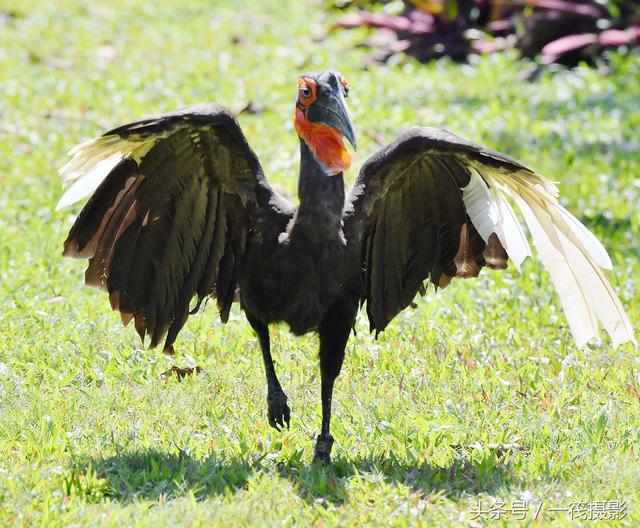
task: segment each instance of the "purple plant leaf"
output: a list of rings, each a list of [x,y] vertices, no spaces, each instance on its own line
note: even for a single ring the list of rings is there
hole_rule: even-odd
[[[363,42],[364,45],[368,47],[383,47],[388,46],[392,43],[398,40],[397,34],[393,31],[385,28],[380,28]]]
[[[408,50],[411,46],[412,45],[412,41],[408,39],[403,39],[405,40],[399,40],[389,45],[389,49],[394,53],[404,52]]]
[[[489,41],[481,40],[473,41],[471,45],[472,50],[476,53],[483,54],[493,53],[507,49],[510,45],[506,38],[500,38]]]
[[[335,26],[348,29],[358,27],[383,28],[412,35],[418,35],[430,33],[433,29],[433,18],[420,18],[412,21],[408,16],[398,16],[386,15],[378,13],[370,13],[365,11],[361,11],[355,14],[342,16],[337,22]]]
[[[434,21],[434,16],[426,12],[419,9],[414,9],[405,14],[412,22],[417,23],[421,23],[431,25]]]
[[[574,14],[597,19],[602,17],[604,14],[601,9],[592,4],[577,3],[561,0],[526,0],[525,4],[534,8],[558,11]]]
[[[578,34],[562,37],[551,42],[543,47],[542,52],[542,62],[545,64],[549,64],[556,61],[561,56],[567,53],[581,49],[598,41],[598,35],[591,33],[586,34]]]
[[[640,40],[640,25],[630,27],[625,30],[613,29],[604,31],[600,34],[599,39],[600,44],[604,46],[619,46],[634,43],[632,42]]]
[[[358,14],[351,14],[345,15],[341,17],[335,22],[334,27],[346,29],[350,29],[365,26],[366,24],[361,14],[357,13]]]
[[[513,31],[513,22],[509,20],[505,19],[490,21],[487,27],[489,31],[496,33],[497,32],[509,31]]]

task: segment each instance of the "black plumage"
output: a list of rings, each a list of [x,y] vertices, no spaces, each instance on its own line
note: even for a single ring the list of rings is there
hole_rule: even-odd
[[[329,460],[332,442],[329,425],[333,383],[341,367],[348,338],[360,304],[365,303],[372,331],[379,332],[424,289],[425,280],[443,288],[455,277],[475,277],[483,266],[505,268],[508,256],[503,243],[513,244],[513,224],[493,219],[490,207],[503,207],[490,194],[512,190],[516,198],[523,197],[534,211],[555,206],[548,182],[520,164],[496,152],[461,139],[447,131],[429,128],[413,128],[365,162],[349,194],[345,192],[343,172],[351,158],[342,145],[342,136],[356,144],[344,101],[346,81],[337,71],[301,76],[295,126],[300,138],[299,206],[292,205],[270,187],[256,158],[233,115],[217,105],[200,105],[125,125],[79,147],[65,172],[77,176],[86,173],[95,163],[115,160],[103,174],[82,176],[96,188],[70,232],[63,251],[66,256],[89,259],[86,283],[108,291],[112,308],[120,311],[125,325],[133,318],[137,332],[155,346],[165,337],[165,351],[172,352],[174,342],[190,313],[197,312],[206,296],[215,296],[223,322],[227,320],[233,300],[237,297],[259,339],[267,377],[269,422],[277,428],[289,423],[290,410],[271,361],[268,324],[285,321],[295,334],[319,333],[323,420],[315,451],[317,459]],[[65,205],[84,197],[74,186],[60,203]]]

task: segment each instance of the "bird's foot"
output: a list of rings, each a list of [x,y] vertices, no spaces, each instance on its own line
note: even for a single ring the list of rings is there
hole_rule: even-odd
[[[334,441],[334,438],[330,435],[320,434],[317,438],[314,453],[314,457],[313,461],[321,463],[327,465],[331,464],[331,452]]]
[[[161,377],[164,379],[167,379],[175,375],[178,379],[182,379],[189,375],[198,374],[204,371],[202,368],[197,366],[194,368],[182,368],[175,366],[168,370],[162,373]]]
[[[288,430],[290,423],[290,409],[287,404],[287,397],[285,393],[281,390],[269,390],[267,395],[268,411],[269,424],[277,430],[279,431],[284,428],[285,422]]]

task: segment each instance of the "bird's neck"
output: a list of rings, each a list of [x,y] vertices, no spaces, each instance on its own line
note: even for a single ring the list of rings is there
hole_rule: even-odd
[[[295,219],[294,230],[303,232],[321,238],[331,238],[337,235],[341,236],[342,213],[345,197],[345,186],[342,172],[334,175],[329,175],[329,170],[316,157],[303,140],[301,143],[301,158],[298,187],[298,193],[300,204]]]

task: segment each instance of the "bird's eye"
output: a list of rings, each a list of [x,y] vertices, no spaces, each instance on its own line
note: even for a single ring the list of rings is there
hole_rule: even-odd
[[[308,86],[304,85],[300,88],[299,92],[303,99],[307,99],[311,97],[312,93],[311,89]]]
[[[349,91],[349,84],[347,80],[344,76],[341,76],[340,81],[340,83],[343,89],[343,94],[345,98],[348,97]]]

